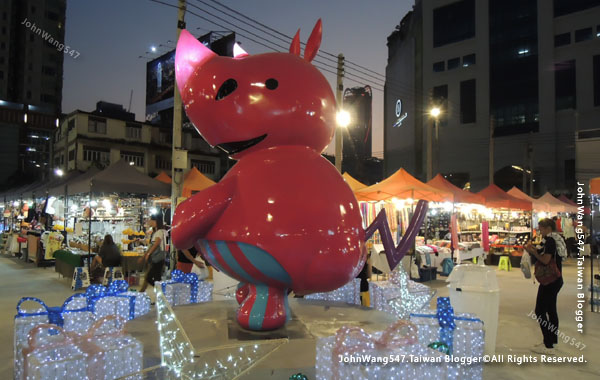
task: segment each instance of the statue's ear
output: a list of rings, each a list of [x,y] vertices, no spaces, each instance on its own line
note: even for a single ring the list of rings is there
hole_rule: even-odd
[[[320,18],[316,24],[312,31],[305,48],[304,55],[304,59],[311,62],[317,54],[321,43],[322,37],[322,22]]]
[[[199,41],[190,33],[186,30],[182,30],[177,44],[175,56],[175,73],[177,85],[181,93],[190,76],[192,75],[196,68],[202,65],[217,55]]]

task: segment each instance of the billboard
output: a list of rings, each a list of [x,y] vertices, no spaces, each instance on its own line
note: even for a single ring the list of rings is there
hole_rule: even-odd
[[[173,107],[173,99],[175,80],[175,71],[174,67],[175,55],[175,50],[172,50],[148,62],[147,61],[146,102],[146,120],[151,121],[159,117],[160,112]],[[224,35],[214,32],[210,32],[197,39],[216,53],[223,56],[233,56],[233,48],[235,41],[235,33],[231,33]]]

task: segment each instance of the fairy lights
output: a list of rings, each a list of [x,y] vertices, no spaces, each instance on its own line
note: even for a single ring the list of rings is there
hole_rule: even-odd
[[[390,281],[377,281],[371,282],[369,287],[370,293],[371,306],[375,309],[390,313],[401,319],[407,318],[411,313],[422,309],[428,305],[436,292],[425,285],[416,283],[408,279],[408,276],[401,265],[398,265],[390,275]]]
[[[217,378],[222,379],[232,379],[248,371],[261,360],[289,341],[286,339],[275,339],[263,341],[254,341],[225,345],[197,350],[193,346],[175,315],[162,290],[162,286],[158,282],[154,285],[157,296],[157,324],[159,335],[161,358],[161,364],[169,368],[178,378],[195,379]],[[202,342],[198,342],[200,347],[207,346]]]
[[[311,294],[304,297],[305,299],[314,300],[322,300],[334,302],[343,302],[351,304],[359,305],[361,304],[360,295],[360,279],[354,279],[342,287],[337,289],[330,292],[318,293]]]
[[[54,325],[42,324],[33,329],[29,336],[28,346],[22,351],[24,355],[22,368],[16,369],[19,374],[28,379],[109,379],[118,378],[141,371],[143,364],[143,346],[137,339],[123,333],[124,319],[116,323],[106,323],[115,317],[101,319],[84,334],[69,333]]]
[[[172,270],[172,281],[157,282],[170,305],[173,306],[202,302],[208,302],[212,300],[213,287],[213,283],[207,281],[199,280],[196,274],[192,273],[187,274],[177,270]]]

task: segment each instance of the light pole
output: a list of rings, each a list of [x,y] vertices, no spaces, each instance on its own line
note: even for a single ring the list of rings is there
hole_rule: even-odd
[[[337,123],[336,132],[336,140],[335,161],[335,165],[337,170],[342,173],[343,144],[343,135],[342,137],[343,130],[347,128],[351,121],[350,114],[342,109],[337,112],[336,117],[336,125]]]
[[[434,107],[430,110],[429,114],[433,119],[433,124],[427,130],[427,182],[433,178],[433,131],[434,129],[436,132],[436,140],[437,142],[437,122],[439,115],[440,117],[441,112],[440,108]]]

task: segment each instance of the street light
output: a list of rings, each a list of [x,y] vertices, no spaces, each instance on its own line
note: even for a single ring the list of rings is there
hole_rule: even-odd
[[[342,170],[343,144],[343,140],[342,131],[350,125],[351,119],[350,115],[347,110],[340,109],[336,115],[336,122],[337,124],[335,140],[335,164],[336,168],[341,174]]]
[[[351,119],[349,112],[344,110],[340,110],[336,115],[336,119],[337,123],[340,127],[347,128],[350,123]]]
[[[56,168],[54,172],[57,176],[62,177],[64,174],[63,170],[59,168]]]
[[[433,136],[432,128],[428,128],[427,131],[427,181],[431,180],[433,177],[433,139],[432,134]],[[433,119],[433,128],[436,132],[436,144],[437,142],[437,121],[441,113],[441,109],[438,107],[434,107],[428,112]]]

